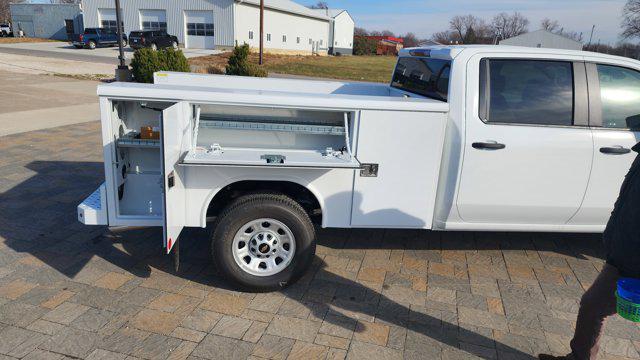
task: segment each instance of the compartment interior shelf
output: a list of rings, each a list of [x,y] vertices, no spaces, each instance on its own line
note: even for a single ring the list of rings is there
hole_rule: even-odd
[[[160,140],[142,139],[137,139],[129,137],[125,137],[117,139],[117,146],[123,148],[129,147],[140,148],[160,148]]]
[[[355,157],[345,154],[325,154],[321,151],[306,150],[260,149],[243,149],[239,148],[225,149],[221,151],[209,151],[199,148],[186,154],[180,165],[215,165],[238,166],[246,166],[251,167],[255,166],[281,168],[306,168],[329,169],[335,168],[354,169],[360,168],[360,164]],[[275,158],[282,159],[282,162],[270,162],[267,160]]]
[[[320,125],[314,124],[290,124],[282,122],[275,123],[267,122],[243,121],[219,119],[202,119],[200,122],[200,128],[209,129],[220,129],[243,130],[266,131],[292,132],[299,133],[325,135],[345,136],[345,128],[342,126]]]

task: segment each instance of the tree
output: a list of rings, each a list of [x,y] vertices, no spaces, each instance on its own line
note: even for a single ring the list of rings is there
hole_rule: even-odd
[[[438,43],[443,44],[454,44],[459,42],[458,35],[451,31],[440,31],[442,32],[437,32],[432,35],[431,40]]]
[[[622,32],[621,36],[626,39],[640,37],[640,0],[628,0],[623,9]]]
[[[396,37],[395,33],[389,30],[383,30],[381,33],[382,36],[391,37]]]
[[[354,55],[376,55],[378,41],[364,36],[355,36],[353,46],[353,51]]]
[[[548,18],[546,18],[541,21],[541,29],[554,33],[558,32],[561,28],[558,21],[556,20],[552,20]]]
[[[310,6],[311,9],[329,9],[328,3],[323,1],[319,1],[315,4]]]
[[[424,44],[425,41],[417,38],[417,36],[413,33],[410,32],[408,33],[402,37],[403,41],[404,47],[417,47],[423,44]]]
[[[541,21],[541,27],[542,29],[553,33],[559,35],[581,42],[583,39],[583,33],[579,33],[575,31],[566,31],[560,24],[557,20],[553,20],[546,18]]]
[[[0,22],[5,23],[7,23],[11,21],[11,16],[9,4],[12,3],[22,3],[25,1],[23,0],[0,0]]]
[[[354,31],[354,35],[357,36],[368,36],[369,34],[369,33],[366,29],[358,27],[355,27]]]
[[[491,30],[489,26],[481,19],[472,15],[466,15],[464,16],[455,16],[450,21],[450,29],[457,37],[455,41],[465,44],[474,44],[479,43],[484,44],[492,42]]]
[[[507,39],[528,32],[529,20],[521,14],[517,12],[510,14],[503,12],[494,16],[491,25],[494,38],[497,40]]]

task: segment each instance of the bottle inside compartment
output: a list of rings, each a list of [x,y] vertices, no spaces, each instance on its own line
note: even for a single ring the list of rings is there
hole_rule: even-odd
[[[162,189],[163,183],[161,167],[161,158],[160,125],[162,110],[171,104],[151,104],[134,101],[113,101],[113,125],[115,141],[115,155],[116,163],[114,167],[118,205],[118,216],[153,217],[162,217],[163,213]]]

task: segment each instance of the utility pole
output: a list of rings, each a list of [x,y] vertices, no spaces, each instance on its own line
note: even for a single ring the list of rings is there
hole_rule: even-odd
[[[259,65],[263,65],[264,59],[263,60],[264,48],[264,0],[260,0],[260,35],[259,56]]]
[[[131,73],[128,66],[126,64],[123,47],[123,34],[120,3],[120,0],[115,0],[117,31],[119,54],[119,64],[116,70],[115,75],[116,81],[131,81]]]

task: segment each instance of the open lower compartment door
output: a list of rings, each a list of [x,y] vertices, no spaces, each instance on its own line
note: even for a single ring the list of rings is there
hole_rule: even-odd
[[[186,199],[183,168],[177,166],[181,158],[188,150],[191,144],[190,109],[188,103],[180,102],[166,109],[162,113],[161,127],[162,159],[162,173],[164,181],[163,192],[164,214],[163,234],[164,246],[168,255],[176,243],[185,225]]]

